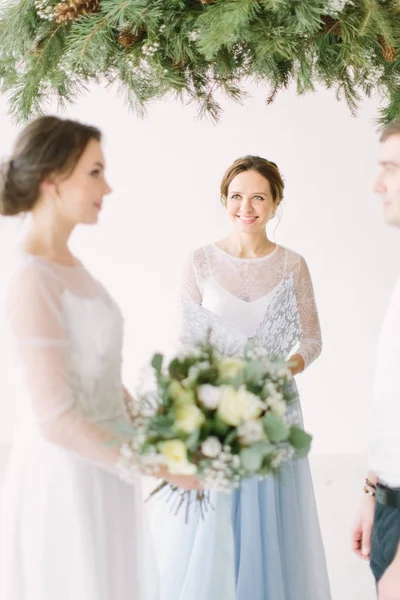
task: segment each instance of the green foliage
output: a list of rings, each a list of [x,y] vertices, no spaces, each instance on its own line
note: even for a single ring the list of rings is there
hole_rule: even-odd
[[[271,413],[267,413],[263,419],[263,424],[265,432],[269,440],[274,443],[278,443],[288,439],[289,433],[287,428],[281,418]]]
[[[312,437],[306,432],[302,429],[292,425],[289,436],[289,441],[291,445],[295,448],[297,458],[301,458],[305,457],[309,453],[311,446],[312,441]]]
[[[58,0],[7,0],[0,10],[0,90],[8,95],[11,114],[20,122],[45,111],[48,100],[55,97],[61,105],[70,104],[92,82],[117,83],[128,105],[142,113],[149,101],[171,94],[186,102],[195,102],[200,112],[218,120],[222,108],[215,97],[219,91],[238,102],[246,96],[246,83],[254,80],[269,87],[269,101],[273,101],[277,92],[294,82],[300,95],[313,90],[318,85],[336,89],[338,98],[344,98],[351,110],[355,111],[363,95],[379,97],[384,101],[379,120],[383,125],[400,116],[400,4],[397,0],[216,0],[211,4],[203,4],[198,0],[100,0],[100,10],[91,14],[78,14],[75,20],[57,24],[51,16]],[[132,44],[124,45],[120,41],[121,32],[132,33]],[[45,19],[37,9],[39,1],[47,8],[50,19]]]

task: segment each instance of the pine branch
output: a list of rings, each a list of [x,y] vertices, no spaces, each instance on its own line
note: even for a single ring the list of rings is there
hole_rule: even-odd
[[[73,102],[89,83],[96,82],[119,86],[128,105],[142,114],[147,102],[170,95],[196,103],[202,116],[207,113],[215,121],[222,112],[220,96],[225,95],[237,102],[242,101],[249,81],[260,82],[271,90],[270,101],[294,80],[299,94],[314,91],[319,84],[336,89],[339,98],[345,100],[354,114],[364,95],[374,95],[387,103],[379,118],[388,120],[399,111],[398,90],[400,86],[400,5],[398,1],[365,0],[346,2],[342,11],[336,11],[324,0],[217,0],[205,5],[199,0],[99,0],[87,14],[78,8],[63,23],[55,24],[54,9],[60,0],[4,0],[0,10],[0,90],[8,94],[11,113],[22,121],[45,110],[49,98],[56,98],[62,107]]]

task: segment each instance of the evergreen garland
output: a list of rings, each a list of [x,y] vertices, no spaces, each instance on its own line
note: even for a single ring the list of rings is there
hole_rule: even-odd
[[[280,90],[295,82],[299,95],[313,90],[319,85],[336,89],[338,98],[344,98],[352,111],[356,110],[362,94],[378,96],[385,101],[379,119],[383,125],[400,116],[400,0],[40,0],[7,0],[0,10],[0,91],[8,94],[11,114],[20,122],[43,112],[49,99],[56,97],[61,105],[73,102],[89,83],[97,81],[119,84],[128,104],[141,112],[152,99],[172,94],[197,105],[201,113],[217,119],[222,111],[215,94],[222,91],[238,102],[246,96],[246,82],[255,81],[268,85],[267,101],[272,102]]]

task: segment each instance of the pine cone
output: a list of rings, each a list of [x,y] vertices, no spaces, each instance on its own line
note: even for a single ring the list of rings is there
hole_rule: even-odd
[[[146,30],[142,28],[137,29],[133,34],[132,32],[133,39],[133,43],[138,43],[142,41],[143,41],[146,36]]]
[[[56,23],[64,23],[70,21],[75,20],[78,16],[74,7],[73,7],[67,2],[61,2],[55,6],[54,11],[54,15]]]
[[[327,33],[331,33],[337,36],[341,36],[341,27],[340,22],[336,20],[332,17],[328,15],[323,15],[321,18],[324,24],[324,31]]]
[[[383,37],[385,36],[379,36],[379,42],[381,46],[382,54],[383,57],[385,61],[390,62],[394,62],[397,58],[397,50]]]
[[[118,43],[124,47],[128,48],[132,47],[135,43],[141,42],[146,36],[146,31],[141,28],[134,32],[129,29],[122,30],[119,34],[118,39]]]
[[[90,14],[98,11],[100,6],[100,0],[70,0],[67,2],[61,2],[55,7],[54,12],[55,19],[57,23],[61,23],[75,20],[80,16],[86,14]]]
[[[100,0],[69,0],[71,5],[74,6],[79,16],[83,14],[89,14],[94,13],[98,11],[100,7]]]
[[[132,33],[128,30],[124,30],[119,33],[118,39],[118,43],[122,46],[126,48],[133,46],[134,42],[134,37]]]

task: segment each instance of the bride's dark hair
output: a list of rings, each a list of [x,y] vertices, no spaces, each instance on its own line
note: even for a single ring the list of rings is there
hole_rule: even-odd
[[[34,207],[39,197],[40,186],[43,181],[52,174],[68,176],[74,169],[90,140],[101,141],[101,133],[97,128],[74,121],[61,119],[53,116],[44,116],[33,121],[24,128],[17,139],[11,158],[0,165],[0,214],[7,216],[12,216],[31,211]]]

